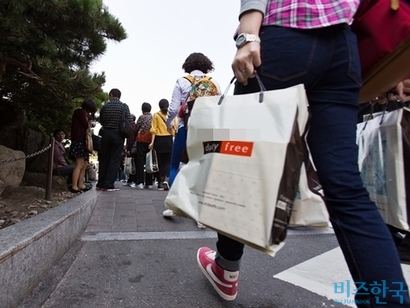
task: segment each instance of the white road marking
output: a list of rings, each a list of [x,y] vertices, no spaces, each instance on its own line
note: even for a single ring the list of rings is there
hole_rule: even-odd
[[[180,239],[192,239],[213,238],[217,238],[216,232],[209,229],[205,231],[193,231],[171,232],[166,231],[162,232],[110,232],[84,233],[81,237],[81,241],[110,241],[133,240],[157,240]],[[316,229],[304,228],[292,228],[288,230],[287,236],[308,235],[329,235],[333,234],[333,230],[331,229],[325,231]]]
[[[347,297],[346,291],[342,294],[340,289],[338,289],[339,294],[335,294],[334,283],[338,283],[339,288],[341,286],[340,282],[344,282],[344,286],[346,289],[346,280],[350,281],[350,293],[355,287],[353,281],[341,251],[340,246],[334,249],[303,262],[297,265],[275,275],[273,277],[304,288],[319,295],[324,296],[331,300],[337,299],[342,301],[347,299],[354,300],[354,296]],[[407,282],[410,282],[410,265],[406,265],[402,264],[403,273]],[[346,306],[356,307],[356,305],[344,302]]]

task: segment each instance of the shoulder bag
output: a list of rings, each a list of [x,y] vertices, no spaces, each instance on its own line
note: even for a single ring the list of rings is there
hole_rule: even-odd
[[[130,123],[126,117],[125,114],[125,108],[123,103],[122,108],[122,119],[120,123],[120,131],[121,135],[123,138],[127,138],[130,136],[132,128]]]
[[[86,131],[86,138],[85,142],[87,151],[92,154],[94,149],[93,148],[93,143],[92,134],[90,129],[89,127]]]

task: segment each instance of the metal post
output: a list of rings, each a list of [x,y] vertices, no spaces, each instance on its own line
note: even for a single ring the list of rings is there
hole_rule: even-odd
[[[47,200],[51,200],[52,198],[52,185],[53,175],[54,155],[54,151],[55,139],[56,138],[52,137],[50,139],[50,144],[51,146],[49,150],[48,160],[48,164],[47,179],[46,192],[45,199]]]

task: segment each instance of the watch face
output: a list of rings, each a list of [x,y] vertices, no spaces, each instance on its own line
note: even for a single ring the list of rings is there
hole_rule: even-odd
[[[236,42],[236,46],[239,47],[243,45],[245,43],[246,39],[244,35],[240,35],[239,37],[238,35]]]

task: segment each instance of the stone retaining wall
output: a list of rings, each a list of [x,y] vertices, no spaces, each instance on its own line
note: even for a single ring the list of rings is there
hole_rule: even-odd
[[[96,203],[97,192],[93,190],[76,197],[48,211],[4,229],[0,230],[0,302],[2,307],[16,307],[32,288],[37,285],[42,278],[49,270],[64,254],[82,234],[87,224]]]

